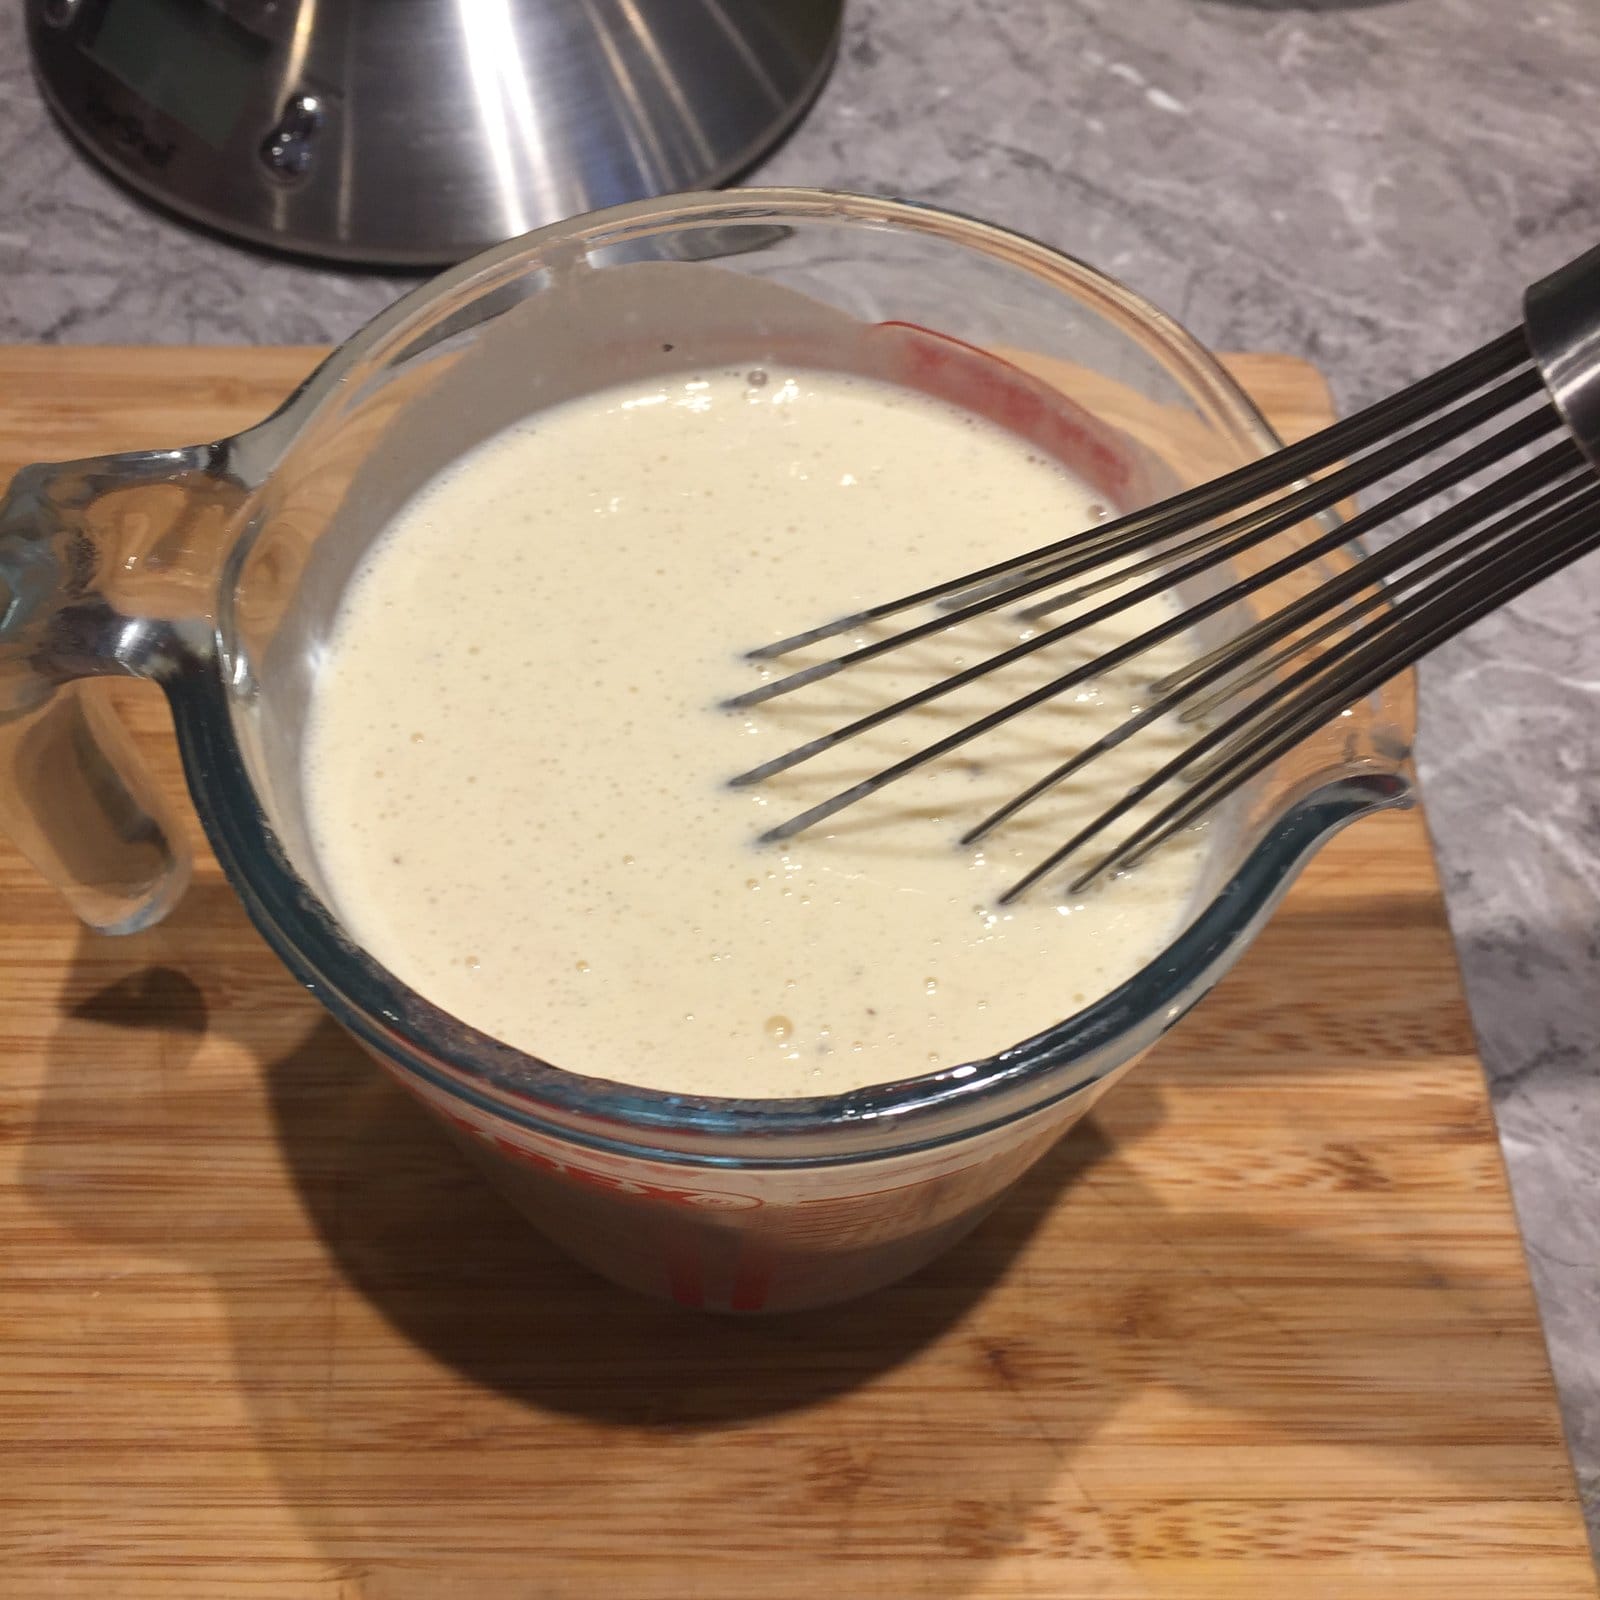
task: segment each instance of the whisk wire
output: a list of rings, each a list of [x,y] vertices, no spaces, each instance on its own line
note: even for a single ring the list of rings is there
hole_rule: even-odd
[[[1213,687],[1209,693],[1183,703],[1184,720],[1195,720],[1272,673],[1299,654],[1346,630],[1362,617],[1385,606],[1395,597],[1445,572],[1461,558],[1459,550],[1450,546],[1426,560],[1394,572],[1383,587],[1373,587],[1320,624],[1288,640],[1276,650],[1242,668],[1240,674]],[[1519,517],[1536,515],[1570,497],[1589,473],[1580,453],[1566,445],[1557,447],[1570,463],[1555,487],[1504,520],[1503,526],[1515,530]],[[1415,532],[1431,536],[1419,542],[1419,548],[1431,548],[1437,541],[1432,521]],[[1375,567],[1369,574],[1363,567],[1352,574],[1352,583],[1383,576]],[[1243,648],[1235,659],[1241,662],[1254,653],[1254,648]],[[1404,541],[1396,541],[1396,545],[1379,553],[1385,558]],[[1265,621],[1273,624],[1281,613],[1275,613]],[[1235,643],[1244,644],[1245,634]]]
[[[1396,573],[1388,594],[1413,586],[1424,572],[1441,572],[1461,559],[1460,549],[1448,549],[1428,568],[1408,576],[1400,570],[1548,481],[1553,473],[1565,475],[1552,491],[1481,535],[1485,539],[1520,528],[1523,517],[1560,503],[1574,491],[1572,476],[1589,476],[1582,456],[1569,441],[1564,441],[1361,562],[1275,612],[1213,652],[1174,687],[1158,690],[1156,698],[1101,738],[1053,768],[962,836],[962,844],[976,843],[1005,820],[1141,729],[1191,703],[1193,696],[1224,681],[1261,650],[1296,632],[1323,612]],[[1385,592],[1375,591],[1310,635],[1293,639],[1273,661],[1278,665],[1385,602]],[[1253,678],[1225,686],[1203,708],[1248,687]],[[1380,520],[1384,507],[1374,507],[1369,516]]]
[[[1093,659],[1075,667],[768,830],[761,838],[768,843],[787,839],[867,797],[888,784],[1014,718],[1155,647],[1337,549],[1356,536],[1458,482],[1486,459],[1497,460],[1561,425],[1548,404],[1483,442],[1476,463],[1457,458],[1399,490],[1372,510],[1302,546]],[[1251,527],[1233,539],[1070,620],[922,688],[752,768],[730,780],[737,786],[747,786],[789,769],[848,740],[1155,597],[1260,544],[1303,518],[1293,516]]]
[[[1465,576],[1461,585],[1446,582],[1441,593],[1407,612],[1402,621],[1410,624],[1397,644],[1384,641],[1397,628],[1385,618],[1373,627],[1380,637],[1342,661],[1339,670],[1286,704],[1229,758],[1130,835],[1067,887],[1079,893],[1108,872],[1134,865],[1173,834],[1182,831],[1339,712],[1493,610],[1600,545],[1600,486],[1590,485],[1564,511],[1549,518],[1542,534],[1530,540],[1523,529],[1515,547]],[[1070,856],[1110,819],[1108,814],[1037,866],[999,898],[1009,902]],[[1312,663],[1305,675],[1314,677],[1325,670],[1324,663]],[[1160,786],[1138,785],[1141,800]]]
[[[1026,872],[1000,899],[1010,902],[1148,803],[1157,807],[1071,879],[1070,893],[1137,862],[1388,679],[1490,611],[1600,544],[1600,442],[1576,419],[1589,416],[1585,374],[1563,365],[1572,322],[1598,321],[1574,297],[1600,290],[1600,250],[1529,291],[1529,321],[1407,389],[1272,455],[1159,504],[752,650],[750,660],[766,661],[930,604],[937,613],[765,683],[727,702],[738,708],[760,704],[1006,607],[1028,625],[1070,608],[1070,617],[753,767],[732,782],[755,784],[1171,591],[1211,587],[1148,628],[1056,674],[766,831],[764,840],[788,839],[1031,709],[1043,705],[1289,579],[1295,596],[1152,685],[1149,698],[1113,729],[1061,760],[962,835],[972,845],[1099,758],[1165,717],[1194,722],[1221,717]],[[1303,593],[1305,572],[1359,535],[1374,532],[1465,486],[1461,497]],[[1378,484],[1383,496],[1353,518],[1273,553],[1267,542]],[[1467,482],[1488,467],[1500,474],[1474,490]],[[1160,790],[1182,785],[1164,804]]]
[[[1232,531],[1255,532],[1263,539],[1312,518],[1489,421],[1540,388],[1537,375],[1531,369],[1506,380],[1502,385],[1407,433],[1345,467],[1332,471],[1257,510],[1212,530],[1187,544],[1164,547],[1131,566],[1115,569],[1099,579],[1027,607],[1019,614],[1028,621],[1037,619],[1137,573],[1164,568],[1172,558],[1219,543]],[[1087,560],[1079,570],[1090,570],[1101,562]],[[1559,419],[1549,410],[1549,426],[1559,426]],[[1057,578],[1072,577],[1072,571],[1061,571]]]

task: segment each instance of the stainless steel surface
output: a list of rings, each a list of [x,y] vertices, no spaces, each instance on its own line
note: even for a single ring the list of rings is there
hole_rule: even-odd
[[[1013,607],[1028,625],[1065,610],[1069,620],[1023,635],[1020,642],[732,778],[734,785],[757,784],[904,713],[1056,645],[1146,600],[1181,596],[1170,617],[1103,655],[1077,658],[1046,681],[768,830],[765,840],[786,840],[993,729],[1220,617],[1231,618],[1227,640],[1151,686],[1148,702],[1102,740],[1072,752],[961,836],[970,846],[1097,758],[1165,717],[1221,719],[1038,863],[1000,898],[1004,904],[1096,842],[1100,857],[1074,874],[1067,891],[1077,894],[1106,872],[1133,865],[1167,838],[1195,823],[1257,774],[1419,658],[1600,544],[1600,248],[1537,283],[1527,294],[1527,323],[1428,378],[1287,449],[1153,506],[753,649],[751,659],[767,662],[897,615],[914,619],[893,631],[729,699],[740,710],[794,692],[998,609]],[[1321,561],[1355,538],[1393,531],[1400,519],[1428,506],[1432,515],[1338,575],[1305,580]],[[1271,543],[1364,489],[1382,489],[1383,499],[1308,541]],[[1120,839],[1106,833],[1149,801],[1160,807]],[[1465,497],[1451,499],[1488,468],[1495,472]]]
[[[145,194],[204,224],[281,249],[348,260],[418,265],[443,263],[569,215],[620,202],[724,181],[758,158],[800,115],[826,75],[836,44],[844,0],[27,0],[28,30],[38,78],[57,115],[91,154]]]
[[[1529,287],[1525,299],[1524,314],[1529,343],[1553,398],[1576,439],[1592,461],[1600,467],[1600,245]]]

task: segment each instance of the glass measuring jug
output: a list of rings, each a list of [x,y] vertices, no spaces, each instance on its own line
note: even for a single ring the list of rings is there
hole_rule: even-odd
[[[339,595],[366,548],[419,485],[490,434],[532,412],[618,381],[728,360],[766,366],[825,350],[844,363],[887,324],[1003,357],[1063,394],[1135,499],[1191,484],[1261,453],[1275,442],[1224,372],[1171,322],[1111,281],[1019,236],[944,213],[887,201],[798,191],[750,191],[646,203],[571,221],[483,255],[408,297],[341,348],[276,415],[241,435],[201,446],[26,469],[0,507],[0,811],[7,829],[92,926],[113,932],[146,926],[180,894],[185,870],[137,756],[100,701],[94,678],[125,673],[158,681],[168,697],[192,795],[218,857],[258,928],[294,973],[409,1091],[421,1098],[543,1231],[603,1273],[691,1306],[778,1310],[857,1294],[918,1267],[954,1239],[1234,962],[1312,849],[1344,821],[1407,796],[1405,700],[1387,690],[1260,780],[1211,857],[1205,890],[1172,947],[1116,993],[994,1058],[843,1095],[806,1100],[714,1099],[662,1094],[560,1070],[470,1029],[397,981],[348,938],[329,909],[302,814],[299,731]]]

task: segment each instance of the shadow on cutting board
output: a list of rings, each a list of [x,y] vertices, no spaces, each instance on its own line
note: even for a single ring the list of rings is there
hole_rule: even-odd
[[[223,888],[198,888],[168,924],[123,942],[82,939],[24,1169],[35,1203],[85,1243],[178,1262],[211,1278],[226,1312],[238,1385],[282,1493],[327,1557],[359,1567],[361,1598],[602,1592],[612,1552],[652,1546],[700,1563],[697,1596],[746,1596],[779,1527],[782,1559],[849,1587],[853,1562],[916,1558],[916,1594],[962,1595],[990,1562],[1084,1538],[1096,1559],[1137,1559],[1137,1521],[1103,1511],[1078,1483],[1079,1459],[1118,1412],[1175,1393],[1189,1415],[1259,1442],[1330,1441],[1368,1456],[1416,1452],[1418,1470],[1457,1479],[1472,1496],[1496,1494],[1494,1452],[1461,1449],[1494,1397],[1474,1370],[1441,1373],[1427,1349],[1405,1356],[1406,1371],[1435,1374],[1432,1432],[1349,1402],[1390,1373],[1405,1330],[1394,1306],[1427,1303],[1429,1348],[1442,1327],[1474,1328],[1481,1285],[1378,1239],[1361,1251],[1257,1217],[1174,1211],[1141,1181],[1136,1146],[1161,1126],[1182,1043],[1130,1079],[965,1242],[912,1280],[851,1305],[781,1319],[712,1319],[639,1299],[571,1264],[499,1201],[429,1120],[273,965]],[[1315,1304],[1357,1285],[1379,1308],[1319,1331]],[[1293,1262],[1309,1297],[1258,1295],[1253,1262]],[[1072,1257],[1029,1251],[1038,1233],[1080,1228]],[[1182,1452],[1182,1417],[1165,1451]]]
[[[705,1316],[626,1292],[570,1261],[492,1191],[437,1127],[314,1002],[296,1005],[273,983],[273,1010],[291,1005],[299,1036],[287,1051],[263,1050],[262,1029],[274,1019],[212,1004],[190,968],[106,959],[163,935],[159,930],[116,944],[84,937],[95,974],[123,964],[126,974],[89,990],[64,1015],[57,1041],[67,1047],[90,1030],[102,1040],[143,1034],[160,1048],[163,1104],[153,1107],[149,1084],[123,1072],[124,1096],[89,1092],[78,1064],[59,1073],[64,1093],[45,1097],[29,1169],[47,1206],[90,1236],[115,1236],[123,1210],[109,1207],[103,1186],[78,1210],[76,1190],[45,1170],[74,1131],[122,1148],[159,1143],[164,1110],[171,1113],[171,1153],[147,1150],[170,1181],[171,1238],[179,1255],[206,1262],[209,1219],[192,1214],[203,1235],[185,1242],[184,1215],[195,1161],[264,1133],[245,1108],[228,1108],[247,1093],[207,1087],[203,1058],[222,1039],[259,1061],[272,1127],[292,1189],[328,1256],[396,1331],[471,1382],[523,1402],[599,1422],[677,1428],[750,1420],[815,1404],[896,1366],[969,1312],[1027,1239],[1057,1194],[1104,1152],[1092,1126],[1033,1170],[1007,1220],[985,1225],[983,1245],[955,1252],[947,1268],[898,1293],[892,1316],[881,1297],[778,1319]],[[249,1266],[248,1250],[217,1262],[233,1278]],[[190,1105],[173,1108],[174,1085]],[[211,1207],[230,1192],[217,1184]]]

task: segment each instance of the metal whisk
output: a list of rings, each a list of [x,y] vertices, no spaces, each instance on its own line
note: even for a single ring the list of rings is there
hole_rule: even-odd
[[[962,836],[970,844],[1155,719],[1228,707],[1255,684],[1265,685],[1052,852],[1001,897],[1011,900],[1163,788],[1176,795],[1072,881],[1072,893],[1109,871],[1130,866],[1175,832],[1184,829],[1307,736],[1427,652],[1600,543],[1600,252],[1599,246],[1526,291],[1523,325],[1399,393],[1288,448],[1149,508],[752,650],[750,659],[766,661],[917,608],[932,607],[934,615],[737,696],[728,705],[747,708],[812,684],[988,612],[1023,602],[1020,617],[1036,621],[1113,589],[1111,597],[1000,652],[761,764],[731,780],[752,785],[1245,553],[1409,466],[1443,454],[1443,459],[1332,531],[1299,544],[1105,654],[1074,667],[769,830],[764,839],[786,840],[987,731],[1174,637],[1495,466],[1498,476],[1156,684],[1153,700],[1104,737],[1066,758]]]

